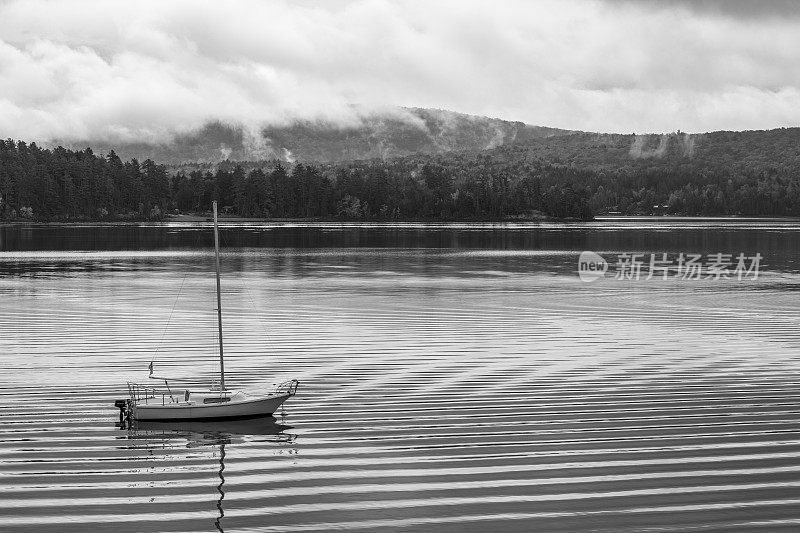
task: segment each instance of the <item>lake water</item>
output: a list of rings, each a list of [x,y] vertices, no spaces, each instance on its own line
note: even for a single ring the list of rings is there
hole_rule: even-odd
[[[165,531],[637,531],[798,530],[800,526],[800,224],[784,221],[656,221],[643,219],[574,224],[488,225],[236,225],[221,230],[227,385],[252,389],[290,378],[300,379],[299,391],[274,418],[239,423],[119,427],[113,400],[125,397],[127,380],[146,380],[148,363],[154,359],[157,373],[175,376],[174,388],[208,383],[216,373],[216,320],[211,229],[189,225],[0,227],[0,531]],[[668,271],[668,279],[613,279],[614,261],[620,253],[719,254],[762,256],[758,278],[684,279]],[[606,277],[590,283],[578,279],[578,253],[596,251],[612,264]]]

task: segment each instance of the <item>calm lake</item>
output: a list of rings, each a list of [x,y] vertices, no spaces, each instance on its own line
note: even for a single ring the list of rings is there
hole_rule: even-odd
[[[245,422],[119,427],[114,400],[127,397],[126,381],[146,381],[150,361],[179,393],[189,384],[206,386],[218,370],[212,233],[209,225],[0,226],[0,530],[19,532],[149,531],[156,532],[221,531],[637,531],[798,530],[800,526],[800,223],[780,220],[742,221],[633,219],[576,224],[223,225],[222,282],[227,386],[254,389],[291,378],[300,379],[299,391],[274,418]],[[718,279],[685,279],[676,271],[680,254],[731,254],[730,270]],[[609,264],[605,277],[586,283],[577,274],[580,252],[597,251]],[[642,255],[641,275],[614,277],[622,253]],[[757,275],[734,276],[738,255],[761,257]],[[651,254],[674,263],[674,268],[649,278]]]

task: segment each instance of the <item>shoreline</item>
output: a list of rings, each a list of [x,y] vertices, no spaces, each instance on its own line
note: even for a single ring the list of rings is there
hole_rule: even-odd
[[[708,222],[730,223],[767,222],[800,223],[800,217],[763,216],[683,216],[613,215],[615,216],[598,216],[590,220],[543,218],[500,220],[374,220],[350,220],[315,218],[264,218],[242,217],[221,217],[218,221],[221,226],[240,224],[289,226],[294,225],[318,225],[390,227],[395,226],[443,226],[456,225],[460,226],[561,224],[589,225],[600,223],[649,222],[653,223]],[[213,223],[212,216],[188,215],[173,215],[159,221],[100,221],[96,220],[74,221],[50,221],[46,222],[26,221],[0,221],[0,227],[87,227],[120,227],[135,226],[154,227],[175,225],[202,226]]]

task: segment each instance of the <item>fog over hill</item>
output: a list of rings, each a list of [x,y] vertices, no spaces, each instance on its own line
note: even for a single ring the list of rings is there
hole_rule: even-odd
[[[106,153],[113,149],[123,159],[149,159],[168,164],[193,163],[216,163],[224,160],[245,161],[277,159],[289,162],[300,161],[332,162],[376,158],[381,159],[414,154],[436,154],[460,150],[477,151],[530,140],[571,133],[567,130],[530,125],[520,122],[475,116],[442,110],[413,108],[402,108],[387,112],[372,112],[346,123],[322,121],[298,120],[285,125],[257,128],[211,121],[198,131],[177,135],[168,143],[111,143],[100,140],[90,140],[55,143],[78,150],[90,146],[95,152]]]
[[[582,132],[526,124],[522,122],[470,115],[446,110],[395,107],[382,110],[358,111],[346,120],[292,120],[280,125],[256,127],[211,121],[197,131],[176,135],[168,142],[128,142],[99,140],[39,143],[44,146],[64,146],[78,151],[89,147],[97,154],[107,154],[112,150],[123,159],[151,160],[178,169],[190,170],[196,166],[208,168],[245,162],[245,168],[255,168],[271,161],[336,164],[362,160],[388,160],[403,157],[447,157],[483,153],[516,160],[534,160],[592,170],[663,168],[690,165],[694,168],[715,168],[729,171],[763,169],[800,169],[800,128],[778,128],[770,130],[654,133],[647,134]]]

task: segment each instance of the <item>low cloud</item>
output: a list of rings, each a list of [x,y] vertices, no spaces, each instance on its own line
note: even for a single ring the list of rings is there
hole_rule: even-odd
[[[729,11],[717,1],[696,9],[688,1],[663,4],[616,1],[418,1],[398,2],[361,0],[328,2],[246,1],[223,3],[204,0],[122,3],[94,0],[62,1],[10,1],[0,3],[0,135],[46,142],[58,139],[160,142],[194,130],[211,121],[242,124],[248,132],[301,119],[353,126],[370,114],[383,111],[405,117],[396,106],[436,107],[562,128],[622,132],[706,131],[720,129],[751,129],[798,125],[800,120],[800,24],[790,4],[778,2],[765,9],[771,16],[747,17],[740,12],[751,8],[737,2]],[[254,153],[270,149],[255,135],[248,140]]]

